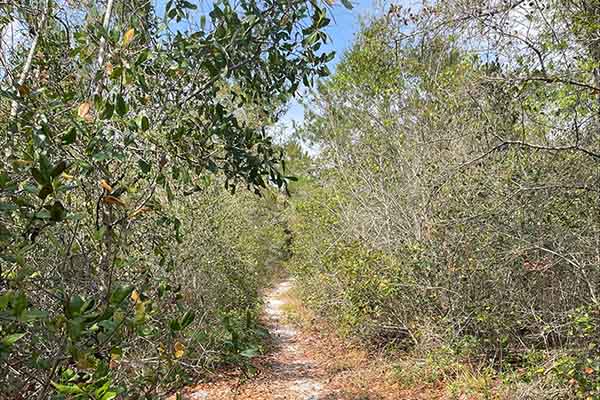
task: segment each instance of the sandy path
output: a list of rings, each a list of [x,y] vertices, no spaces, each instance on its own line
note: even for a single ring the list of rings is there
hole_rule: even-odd
[[[323,399],[328,397],[324,387],[324,372],[307,354],[309,350],[309,343],[299,334],[297,330],[285,321],[284,309],[285,305],[284,296],[292,287],[292,281],[287,280],[282,282],[267,295],[265,310],[265,323],[272,335],[274,351],[265,359],[258,377],[241,386],[233,385],[229,382],[200,385],[182,396],[187,400],[249,399],[259,400],[263,399],[280,400],[316,400]]]

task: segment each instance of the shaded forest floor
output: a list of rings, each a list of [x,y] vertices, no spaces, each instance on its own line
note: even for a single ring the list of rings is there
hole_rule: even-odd
[[[252,400],[348,400],[443,399],[443,391],[424,387],[404,391],[391,377],[389,365],[376,357],[370,356],[364,351],[346,343],[327,331],[313,324],[311,328],[300,328],[289,320],[289,315],[302,313],[302,306],[291,293],[293,282],[285,279],[267,294],[265,312],[262,320],[271,333],[270,351],[265,355],[257,358],[252,362],[259,372],[255,377],[243,380],[241,376],[224,374],[216,376],[211,382],[189,388],[182,393],[182,398],[189,400],[219,400],[223,399]]]

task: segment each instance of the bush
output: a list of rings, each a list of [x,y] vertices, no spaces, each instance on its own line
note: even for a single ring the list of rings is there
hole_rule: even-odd
[[[572,76],[571,82],[539,78],[539,56],[571,58],[590,32],[574,26],[588,23],[598,8],[573,9],[558,1],[542,9],[534,4],[517,4],[514,8],[484,3],[470,6],[456,1],[423,8],[416,16],[393,6],[387,16],[370,20],[342,60],[334,76],[320,86],[300,137],[318,144],[321,152],[304,172],[314,179],[298,189],[291,216],[294,238],[291,266],[299,277],[306,301],[343,331],[382,346],[415,350],[449,348],[460,354],[468,346],[470,363],[485,365],[470,381],[484,391],[492,384],[488,367],[497,374],[524,366],[528,352],[543,351],[549,361],[553,354],[569,354],[579,360],[574,372],[586,367],[584,360],[594,360],[598,338],[597,289],[600,278],[597,253],[599,225],[597,184],[599,179],[597,127],[598,103],[594,88],[578,86],[577,82],[597,82],[590,68],[572,70],[551,62],[546,76]],[[503,23],[522,11],[535,28],[525,49],[517,46]],[[593,375],[574,373],[581,393],[596,397]],[[564,40],[557,45],[542,16],[559,19]],[[482,40],[492,49],[486,60],[469,46]],[[596,66],[598,57],[585,52],[578,55]],[[489,31],[479,30],[488,25],[497,41],[488,44]],[[537,384],[555,386],[556,380]],[[556,368],[549,374],[557,378]]]

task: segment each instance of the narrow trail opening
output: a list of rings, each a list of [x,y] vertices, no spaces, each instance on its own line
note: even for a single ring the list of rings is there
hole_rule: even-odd
[[[316,400],[326,398],[324,387],[324,374],[316,362],[307,356],[307,343],[293,326],[285,321],[285,295],[293,286],[293,280],[284,280],[267,294],[265,309],[265,324],[271,333],[273,342],[273,351],[266,358],[260,374],[255,378],[242,385],[233,385],[229,382],[199,385],[183,397],[192,400],[235,399]]]

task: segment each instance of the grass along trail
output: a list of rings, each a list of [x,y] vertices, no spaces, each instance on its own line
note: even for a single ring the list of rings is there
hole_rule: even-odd
[[[284,280],[269,292],[265,302],[264,323],[271,333],[271,352],[261,357],[257,357],[255,365],[260,372],[257,376],[243,382],[237,377],[222,377],[212,382],[199,385],[184,391],[181,398],[185,400],[220,400],[225,399],[248,400],[383,400],[402,399],[441,399],[438,393],[427,390],[403,390],[389,379],[389,369],[387,365],[369,357],[366,352],[344,343],[333,335],[312,329],[297,328],[289,319],[290,310],[297,311],[301,306],[291,292],[293,288],[293,280]],[[174,395],[168,400],[175,400]]]

